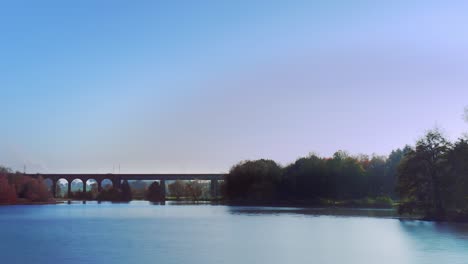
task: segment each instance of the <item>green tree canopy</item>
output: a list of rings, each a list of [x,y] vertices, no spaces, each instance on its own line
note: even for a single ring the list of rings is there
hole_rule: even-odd
[[[402,162],[399,168],[399,183],[398,187],[402,202],[399,209],[401,213],[410,212],[421,212],[428,216],[445,215],[446,206],[448,201],[447,198],[448,186],[450,179],[448,171],[450,169],[448,161],[448,155],[451,149],[451,145],[442,135],[438,130],[431,130],[423,138],[417,141],[415,149],[408,152]]]

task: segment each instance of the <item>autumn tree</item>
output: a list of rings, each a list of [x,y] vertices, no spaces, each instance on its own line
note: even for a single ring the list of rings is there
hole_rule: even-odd
[[[34,179],[30,177],[24,176],[23,176],[25,179],[25,183],[22,192],[21,196],[31,201],[38,202],[47,202],[51,198],[51,194],[48,189],[42,177],[37,178],[39,179]]]
[[[15,188],[9,184],[8,179],[6,175],[0,175],[0,203],[12,204],[16,203],[17,199],[16,192]]]

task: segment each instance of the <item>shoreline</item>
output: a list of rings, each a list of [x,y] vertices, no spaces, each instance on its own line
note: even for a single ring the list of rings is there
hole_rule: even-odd
[[[25,205],[52,205],[66,203],[63,201],[53,201],[45,202],[41,202],[23,201],[25,202],[9,203],[0,203],[0,206],[8,206]]]

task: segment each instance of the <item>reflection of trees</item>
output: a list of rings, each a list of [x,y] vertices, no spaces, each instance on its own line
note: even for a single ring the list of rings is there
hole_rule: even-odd
[[[439,250],[443,240],[448,240],[452,241],[451,246],[457,245],[464,248],[468,246],[468,229],[468,225],[461,223],[438,222],[407,220],[400,220],[399,225],[402,231],[408,235],[412,239],[416,241],[417,245],[428,249],[432,247],[433,248]],[[453,241],[457,241],[460,243],[453,243]]]

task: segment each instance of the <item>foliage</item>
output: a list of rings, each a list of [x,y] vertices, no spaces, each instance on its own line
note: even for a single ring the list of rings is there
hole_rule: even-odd
[[[132,180],[128,182],[131,189],[133,199],[138,199],[142,200],[145,199],[148,187],[148,185],[145,181],[139,180]]]
[[[399,179],[398,188],[402,201],[399,209],[400,213],[407,213],[420,212],[427,216],[434,216],[445,215],[445,210],[448,203],[449,193],[448,193],[451,182],[449,160],[448,160],[451,149],[451,144],[443,137],[439,131],[435,130],[428,132],[425,137],[417,141],[415,149],[408,152],[400,165],[398,179]]]
[[[245,161],[233,166],[226,178],[226,184],[225,188],[226,194],[230,199],[243,199],[251,201],[266,201],[277,200],[280,196],[280,187],[282,180],[282,168],[272,160],[268,160],[262,159],[263,160],[249,161]]]
[[[120,202],[124,201],[122,197],[122,192],[116,188],[111,188],[104,189],[97,195],[96,199],[99,201],[103,201]]]
[[[51,198],[51,194],[48,189],[42,178],[37,178],[37,179],[27,176],[21,174],[17,172],[15,173],[10,170],[10,169],[0,166],[0,203],[9,203],[7,204],[16,203],[20,199],[32,202],[48,202]]]
[[[188,197],[192,197],[190,198],[195,201],[201,200],[200,199],[203,193],[203,189],[202,184],[198,181],[189,181],[185,186],[185,192]]]
[[[371,198],[369,197],[361,199],[353,200],[350,203],[350,205],[361,207],[382,208],[392,208],[394,204],[394,202],[390,197],[386,196],[377,196],[379,197]]]
[[[75,191],[77,192],[72,192],[69,198],[73,199],[82,200],[93,200],[94,198],[93,192],[89,191],[91,192]]]
[[[449,163],[451,167],[450,183],[452,187],[447,190],[450,194],[451,210],[458,210],[468,212],[468,141],[465,139],[461,139],[455,143],[453,147],[448,156]]]
[[[164,201],[165,198],[160,183],[156,181],[149,186],[146,194],[146,198],[148,201],[155,202]]]
[[[129,184],[127,180],[124,180],[121,186],[121,200],[124,201],[131,201],[132,199],[132,192],[130,188]]]
[[[419,214],[429,219],[451,220],[464,221],[468,220],[468,143],[467,139],[460,139],[456,142],[452,143],[445,139],[438,130],[432,130],[416,143],[416,147],[408,152],[399,167],[398,190],[401,196],[399,209],[400,213]]]
[[[177,201],[178,200],[182,197],[185,196],[185,186],[183,182],[179,180],[177,180],[172,183],[168,185],[168,188],[170,195],[176,197]]]
[[[323,201],[354,200],[364,199],[368,197],[395,197],[396,176],[397,172],[395,168],[403,157],[406,150],[397,150],[392,152],[389,158],[374,155],[370,158],[365,155],[352,156],[344,151],[338,151],[330,158],[320,157],[314,153],[306,157],[297,159],[294,163],[282,168],[272,161],[262,160],[242,162],[233,167],[227,176],[222,188],[224,195],[230,200],[241,200],[253,202],[258,201],[306,201],[319,204]]]
[[[8,179],[6,175],[0,175],[0,203],[12,204],[16,203],[17,199],[16,191],[14,187],[9,184]]]
[[[30,177],[25,176],[21,176],[25,179],[25,183],[23,186],[22,192],[19,193],[19,196],[28,200],[35,202],[44,202],[48,201],[51,197],[51,193],[49,191],[42,178],[34,179]]]

